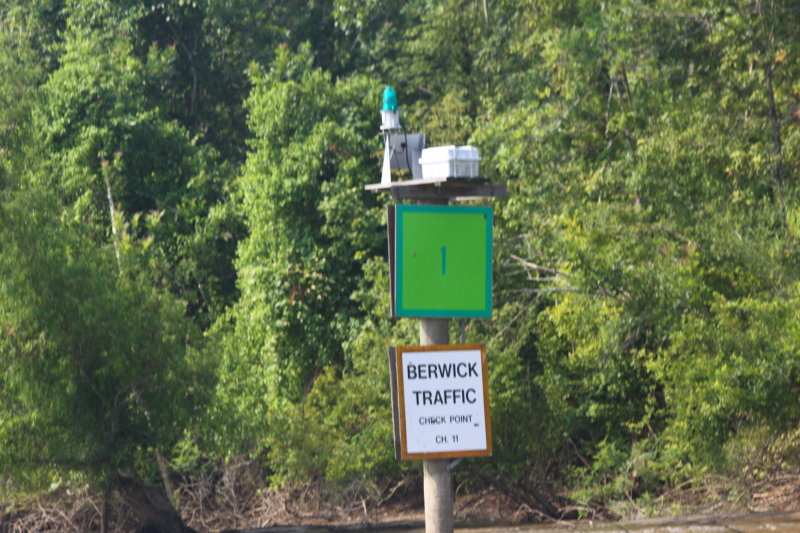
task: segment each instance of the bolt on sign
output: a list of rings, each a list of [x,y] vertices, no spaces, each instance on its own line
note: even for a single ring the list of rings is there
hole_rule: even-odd
[[[392,367],[393,412],[395,420],[395,432],[396,454],[402,459],[428,459],[491,456],[491,429],[488,390],[487,358],[484,345],[401,346],[390,350],[390,363]]]
[[[492,313],[492,233],[493,213],[491,207],[464,206],[398,205],[389,207],[389,248],[391,277],[392,317],[445,318],[490,318]]]

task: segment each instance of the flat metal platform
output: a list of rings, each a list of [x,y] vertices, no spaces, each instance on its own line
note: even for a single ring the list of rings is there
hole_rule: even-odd
[[[458,178],[448,177],[444,178],[414,179],[395,182],[388,184],[372,184],[365,186],[366,190],[374,192],[388,192],[396,200],[470,200],[486,198],[502,198],[507,196],[507,189],[505,184],[495,184],[484,178]]]

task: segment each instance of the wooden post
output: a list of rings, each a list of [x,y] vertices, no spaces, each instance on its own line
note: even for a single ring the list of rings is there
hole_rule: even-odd
[[[450,461],[446,459],[423,460],[424,489],[425,533],[452,533],[454,529],[453,520],[453,501],[451,472],[447,467]],[[440,318],[421,318],[420,323],[420,346],[449,345],[449,320]]]
[[[423,481],[424,499],[425,533],[454,533],[453,515],[452,475],[448,467],[449,459],[428,459],[423,461]],[[420,346],[443,345],[450,345],[449,328],[449,318],[421,318],[419,326]],[[424,199],[423,204],[444,205],[449,204],[449,198]]]

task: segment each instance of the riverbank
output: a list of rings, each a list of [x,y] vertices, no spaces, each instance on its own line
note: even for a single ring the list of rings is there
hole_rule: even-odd
[[[666,531],[665,527],[678,527],[677,531],[717,531],[708,527],[725,525],[725,531],[756,531],[765,523],[776,531],[800,531],[800,477],[797,473],[778,472],[751,483],[710,476],[664,493],[654,498],[580,505],[554,494],[528,494],[516,487],[512,490],[491,484],[478,491],[468,491],[462,486],[456,486],[455,523],[458,528],[528,529],[534,525],[537,532],[572,530],[583,531]],[[226,468],[202,478],[185,479],[176,485],[175,502],[188,526],[201,533],[234,532],[295,533],[303,531],[397,531],[424,528],[424,515],[421,478],[409,476],[387,487],[357,485],[335,489],[317,484],[281,490],[267,490],[252,477],[254,473],[246,468]],[[0,507],[0,532],[66,531],[99,531],[100,503],[99,496],[84,488],[57,491],[11,506]],[[135,520],[118,500],[111,499],[112,532],[125,533],[136,531]],[[547,497],[561,515],[549,516],[536,507],[537,498]]]

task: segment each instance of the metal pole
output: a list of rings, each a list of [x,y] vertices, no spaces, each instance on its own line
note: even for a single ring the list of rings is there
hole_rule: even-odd
[[[453,501],[451,472],[447,468],[449,461],[445,459],[423,460],[424,487],[425,533],[452,533],[454,529],[453,520]],[[420,346],[449,345],[449,328],[448,319],[430,319],[422,318],[420,322]]]

